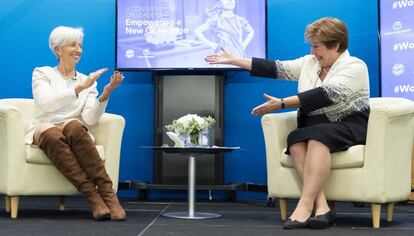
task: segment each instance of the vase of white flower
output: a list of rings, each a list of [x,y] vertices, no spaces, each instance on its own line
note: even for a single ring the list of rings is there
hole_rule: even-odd
[[[199,146],[204,147],[209,147],[209,130],[205,130],[207,131],[201,131],[198,135],[198,142]]]
[[[205,147],[209,145],[208,140],[208,130],[213,126],[215,122],[214,118],[210,117],[211,116],[205,117],[201,117],[196,114],[188,114],[178,119],[173,121],[171,124],[166,126],[166,128],[168,131],[176,133],[182,140],[185,147],[198,146],[203,146]],[[190,141],[188,143],[188,136]],[[199,137],[201,133],[201,138]]]
[[[191,138],[189,134],[188,134],[182,133],[184,134],[180,134],[179,137],[180,138],[183,145],[183,147],[191,147],[194,145],[191,142]]]

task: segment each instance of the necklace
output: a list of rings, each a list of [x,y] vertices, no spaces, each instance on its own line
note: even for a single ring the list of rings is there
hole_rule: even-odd
[[[56,69],[59,74],[60,74],[63,79],[68,80],[75,80],[76,78],[76,71],[74,68],[71,72],[67,73],[61,72],[57,66]],[[75,76],[71,76],[72,72],[74,75]]]
[[[322,70],[327,74],[330,70],[330,66],[328,70],[326,70],[324,66],[323,68],[322,66]]]

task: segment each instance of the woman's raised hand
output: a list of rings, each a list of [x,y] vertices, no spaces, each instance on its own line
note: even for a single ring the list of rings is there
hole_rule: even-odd
[[[233,64],[235,58],[231,53],[227,51],[222,47],[219,48],[223,51],[222,52],[221,54],[217,54],[209,55],[204,60],[211,64]]]
[[[75,91],[76,95],[77,95],[82,91],[92,86],[101,75],[109,69],[107,68],[103,68],[89,74],[87,78],[77,85],[76,84]]]
[[[93,85],[98,78],[105,72],[109,69],[107,68],[101,68],[103,69],[99,69],[94,72],[92,72],[88,75],[87,79],[83,81],[81,85],[84,89],[88,88]]]
[[[103,91],[99,99],[100,102],[102,102],[108,99],[113,90],[114,89],[120,86],[124,78],[122,72],[116,70],[113,74],[110,79],[110,82],[106,85],[105,86]]]
[[[109,86],[109,89],[113,90],[114,89],[118,87],[119,87],[122,82],[124,78],[123,73],[117,70],[116,70],[111,77],[109,84],[106,86]]]
[[[262,115],[281,109],[281,105],[282,103],[280,99],[269,95],[265,93],[263,96],[267,101],[260,105],[254,108],[253,109],[251,112],[252,115]]]

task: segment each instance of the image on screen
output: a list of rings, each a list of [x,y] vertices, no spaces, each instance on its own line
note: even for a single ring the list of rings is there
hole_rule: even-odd
[[[381,96],[386,97],[402,97],[414,100],[414,65],[413,61],[414,55],[414,9],[410,1],[396,0],[394,1],[380,1],[380,45],[381,57]]]
[[[221,53],[221,48],[236,56],[266,58],[266,0],[117,0],[116,21],[116,68],[123,70],[139,70],[180,69],[186,70],[197,69],[236,69],[229,65],[212,65],[203,60],[207,55]]]

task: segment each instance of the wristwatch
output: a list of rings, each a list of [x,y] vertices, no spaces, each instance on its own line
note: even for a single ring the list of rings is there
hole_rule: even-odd
[[[283,99],[281,99],[281,109],[285,109],[285,104]]]

